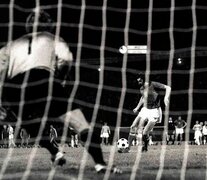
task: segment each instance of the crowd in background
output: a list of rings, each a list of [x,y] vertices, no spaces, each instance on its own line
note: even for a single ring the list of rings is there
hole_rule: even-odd
[[[185,130],[187,125],[186,121],[181,118],[183,117],[179,116],[178,117],[178,118],[174,120],[173,121],[172,117],[169,117],[168,125],[168,129],[166,133],[166,142],[167,146],[169,144],[174,145],[174,144],[178,145],[182,144],[182,142],[184,139]],[[207,121],[199,121],[197,120],[190,129],[189,140],[191,144],[200,145],[205,145],[207,142]],[[151,139],[153,139],[153,131],[151,134]]]
[[[155,145],[159,143],[165,143],[168,145],[181,145],[184,140],[185,142],[185,137],[187,122],[180,116],[178,116],[175,120],[171,117],[169,117],[167,130],[163,136],[164,127],[163,125],[161,129],[156,129],[156,125],[155,128],[150,132],[149,139],[149,145]],[[189,142],[190,144],[199,145],[203,145],[207,144],[207,121],[200,121],[196,120],[194,124],[193,122],[189,132]],[[132,143],[132,145],[138,145],[142,143],[138,132],[134,133],[134,139]],[[164,142],[163,139],[162,139],[164,136]]]
[[[12,148],[17,147],[26,148],[35,146],[34,143],[34,141],[30,141],[30,135],[25,128],[21,128],[17,137],[15,139],[14,131],[15,133],[15,128],[9,124],[7,125],[3,125],[0,129],[1,134],[0,143],[0,148]],[[79,138],[77,133],[71,128],[69,128],[68,136],[67,141],[68,146],[73,147],[71,148],[77,147],[75,148],[79,147]],[[50,142],[60,143],[61,139],[60,140],[61,136],[58,136],[59,132],[59,129],[54,127],[55,126],[51,125],[50,126],[49,134]]]
[[[15,141],[14,134],[14,126],[13,128],[10,124],[8,125],[3,125],[1,129],[1,132],[0,147],[6,148],[13,147],[30,147],[34,144],[30,142],[30,135],[28,131],[27,133],[27,130],[23,128],[20,129],[19,134]],[[168,129],[166,132],[166,144],[169,145],[180,145],[184,139],[185,129],[187,124],[185,120],[183,120],[181,116],[178,116],[178,118],[174,120],[170,116],[169,118],[168,125]],[[191,144],[199,145],[203,145],[207,144],[207,121],[201,122],[203,121],[196,121],[195,123],[190,130],[190,134],[194,134],[192,139],[190,135],[190,140]],[[111,135],[111,133],[110,126],[105,122],[101,128],[100,137],[102,141],[101,142],[102,145],[107,145],[111,144],[110,140],[109,139]],[[77,133],[71,128],[69,128],[67,143],[70,147],[74,148],[75,147],[79,147],[79,138]],[[50,125],[50,130],[49,135],[50,141],[54,141],[58,143],[60,142],[59,129],[54,127],[53,125]],[[156,135],[155,131],[151,131],[150,136],[149,145],[153,145],[157,143]],[[135,140],[133,141],[133,145],[137,145],[140,144],[140,139],[139,137],[135,135]],[[159,135],[163,133],[159,132]]]

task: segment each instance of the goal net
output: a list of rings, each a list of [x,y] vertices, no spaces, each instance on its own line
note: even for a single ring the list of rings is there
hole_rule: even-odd
[[[109,166],[114,163],[116,154],[116,142],[121,136],[128,138],[129,129],[136,116],[133,112],[141,96],[137,82],[137,74],[143,74],[147,80],[157,81],[172,87],[169,107],[165,107],[163,101],[165,92],[161,91],[160,95],[162,100],[161,105],[163,112],[163,121],[157,124],[159,131],[159,140],[164,141],[163,136],[169,128],[169,116],[175,121],[179,115],[188,123],[183,134],[184,156],[181,160],[182,166],[180,173],[180,179],[185,179],[190,146],[189,141],[194,141],[192,128],[196,120],[202,122],[206,121],[207,109],[206,103],[207,93],[207,63],[206,59],[207,42],[205,32],[207,28],[206,23],[207,7],[205,2],[193,0],[182,2],[178,0],[163,1],[143,0],[139,1],[125,0],[120,1],[110,0],[96,1],[77,0],[72,1],[60,0],[23,0],[19,1],[11,0],[1,0],[0,7],[0,46],[2,47],[17,39],[25,34],[25,20],[34,9],[46,11],[53,18],[55,29],[55,35],[62,37],[67,43],[73,55],[74,60],[70,72],[70,79],[65,79],[64,84],[69,95],[67,101],[69,105],[69,110],[78,108],[82,110],[92,129],[101,132],[102,126],[106,121],[111,130],[110,138],[111,146],[108,157]],[[27,168],[24,173],[14,172],[13,176],[7,173],[15,149],[10,148],[7,152],[5,157],[1,157],[0,174],[0,179],[19,176],[23,179],[27,179],[32,171],[32,164],[37,151],[32,152],[27,163]],[[162,179],[167,148],[164,142],[160,149],[160,165],[156,175],[156,179]],[[80,169],[78,173],[78,179],[84,179],[84,174],[87,164],[87,154],[85,150],[80,160]],[[137,170],[141,154],[136,153],[136,163],[131,165],[130,180],[138,178]],[[2,98],[2,86],[7,74],[0,74],[0,98]],[[66,131],[59,139],[68,143],[71,139]],[[51,170],[48,175],[51,180],[55,175],[55,170]],[[3,116],[1,113],[0,120],[1,132],[3,132]],[[19,133],[15,134],[16,142],[21,142]],[[107,171],[103,178],[108,180],[111,173]],[[62,129],[56,126],[58,134],[67,128]],[[17,121],[12,124],[14,129],[19,125]],[[4,69],[2,60],[0,61],[0,70]],[[19,102],[20,108],[25,100]],[[2,148],[4,142],[2,138],[1,142]]]

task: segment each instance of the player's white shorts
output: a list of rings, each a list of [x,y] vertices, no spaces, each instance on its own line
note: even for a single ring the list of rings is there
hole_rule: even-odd
[[[207,132],[204,132],[203,135],[207,136]]]
[[[14,135],[13,134],[9,134],[9,139],[13,139],[14,137]]]
[[[202,135],[207,135],[207,128],[203,128],[202,133],[204,134]]]
[[[161,115],[162,113],[161,108],[147,109],[149,108],[143,107],[140,112],[138,116],[139,116],[144,119],[148,119],[150,121],[157,122],[161,122]]]
[[[109,138],[109,134],[107,133],[103,133],[99,136],[102,138]]]
[[[202,137],[202,132],[200,131],[195,131],[194,138],[195,139],[199,139],[199,137]]]
[[[176,134],[183,134],[184,132],[183,128],[176,128],[175,130]]]

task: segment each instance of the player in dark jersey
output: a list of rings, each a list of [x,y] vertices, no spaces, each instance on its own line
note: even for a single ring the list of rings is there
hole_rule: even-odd
[[[172,117],[169,117],[168,124],[168,131],[166,133],[166,140],[167,146],[171,140],[173,142],[171,144],[173,145],[175,141],[175,128]]]
[[[30,134],[25,130],[27,129],[21,128],[20,133],[21,143],[21,147],[26,147],[27,149],[29,141],[30,137]]]
[[[50,135],[49,133],[50,138],[50,142],[53,143],[54,143],[54,145],[58,146],[58,144],[56,140],[57,140],[58,136],[57,131],[52,124],[51,126],[50,124]]]
[[[7,129],[7,125],[3,125],[3,128],[1,132],[1,139],[3,142],[3,147],[6,148],[8,147],[8,137],[9,135]]]
[[[23,126],[30,134],[32,139],[50,152],[52,162],[56,165],[61,165],[65,164],[65,160],[63,152],[59,149],[53,141],[51,143],[49,136],[49,123],[57,123],[62,126],[66,124],[74,128],[76,132],[80,134],[80,139],[84,145],[88,139],[88,135],[90,131],[90,126],[86,120],[81,110],[79,109],[68,111],[68,98],[69,96],[65,90],[63,82],[68,79],[68,73],[73,60],[73,56],[66,42],[60,37],[53,34],[54,29],[52,20],[49,14],[43,11],[38,11],[38,9],[28,16],[26,26],[27,34],[14,41],[11,42],[5,46],[0,50],[0,78],[3,88],[1,92],[2,102],[3,107],[11,110],[18,118],[18,123],[15,122],[15,118],[12,118],[14,125],[17,124]],[[92,157],[95,163],[95,168],[97,172],[105,172],[107,167],[103,157],[98,135],[94,132],[88,145],[87,150]],[[114,173],[120,173],[121,171],[115,167],[112,169]],[[38,19],[38,23],[34,22]],[[15,129],[20,129],[20,126]]]
[[[171,92],[171,87],[158,82],[150,81],[152,82],[144,82],[144,78],[140,76],[137,80],[139,85],[141,86],[140,91],[142,95],[139,102],[137,106],[133,111],[136,113],[138,112],[141,106],[143,106],[137,117],[136,117],[131,126],[131,129],[137,126],[138,126],[139,131],[137,131],[142,133],[142,139],[144,143],[143,148],[142,146],[142,151],[148,151],[149,134],[151,130],[152,130],[156,123],[161,121],[162,115],[161,107],[160,102],[160,97],[159,93],[157,89],[165,90],[164,104],[167,106],[169,105],[169,99]]]

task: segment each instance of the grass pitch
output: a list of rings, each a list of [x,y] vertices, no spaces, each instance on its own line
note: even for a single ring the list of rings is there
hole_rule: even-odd
[[[51,170],[50,155],[45,149],[37,148],[37,152],[31,165],[31,171],[25,171],[33,148],[17,148],[13,149],[12,155],[8,163],[3,176],[0,176],[0,179],[6,180],[7,179],[16,180],[22,179],[23,175],[28,175],[28,180],[43,180],[47,179],[64,180],[76,180],[78,177],[84,180],[100,180],[104,179],[104,174],[97,174],[94,169],[94,163],[89,155],[87,161],[85,161],[86,165],[83,176],[79,176],[79,170],[81,166],[84,149],[83,147],[75,148],[70,148],[68,147],[63,149],[66,153],[67,164],[65,166],[56,168]],[[195,146],[197,145],[189,145],[187,165],[184,179],[201,180],[207,180],[207,145]],[[161,179],[180,179],[184,156],[185,149],[184,145],[167,145],[163,171],[161,175]],[[147,179],[152,180],[156,178],[160,165],[160,159],[161,145],[157,145],[155,146],[150,146],[148,152],[141,155],[139,166],[137,170],[135,179]],[[114,163],[123,170],[123,175],[110,175],[109,180],[130,180],[132,170],[137,154],[137,147],[133,146],[130,153],[120,153],[116,152],[114,159]],[[0,164],[1,172],[7,159],[8,149],[0,149]],[[108,160],[110,155],[110,148],[113,146],[103,146],[104,159]]]

